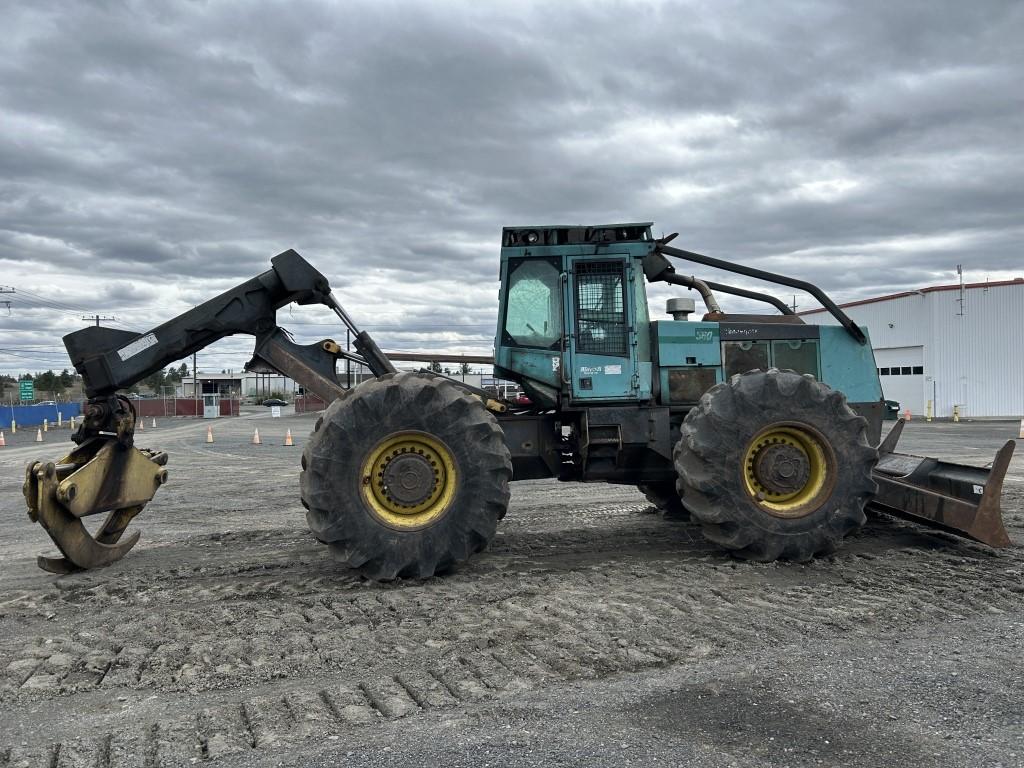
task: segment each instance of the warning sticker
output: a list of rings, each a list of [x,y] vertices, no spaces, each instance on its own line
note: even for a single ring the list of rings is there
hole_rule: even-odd
[[[118,354],[123,362],[158,343],[155,334],[151,333],[137,339],[119,350]]]

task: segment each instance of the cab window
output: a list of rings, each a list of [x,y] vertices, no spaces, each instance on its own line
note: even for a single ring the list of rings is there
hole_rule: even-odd
[[[627,332],[624,284],[624,261],[608,261],[594,262],[580,261],[574,265],[575,278],[576,348],[578,352],[615,356],[627,356]]]
[[[520,259],[509,261],[507,299],[503,338],[503,342],[513,346],[543,348],[556,348],[562,336],[560,278],[560,270],[555,264],[541,259]]]

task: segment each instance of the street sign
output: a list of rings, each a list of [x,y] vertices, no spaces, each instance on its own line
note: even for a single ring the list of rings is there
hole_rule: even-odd
[[[34,382],[31,380],[23,380],[19,382],[19,399],[22,401],[30,401],[34,400]]]
[[[271,414],[272,418],[281,418],[281,406],[271,406]]]

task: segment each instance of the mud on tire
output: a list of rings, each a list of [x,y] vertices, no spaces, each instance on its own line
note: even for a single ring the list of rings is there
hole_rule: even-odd
[[[765,561],[780,559],[804,561],[835,550],[844,536],[864,525],[864,505],[878,488],[870,475],[878,454],[866,441],[866,421],[850,409],[843,394],[808,376],[772,369],[739,374],[709,390],[685,419],[673,457],[679,477],[677,487],[693,517],[701,523],[706,538],[744,558]],[[808,434],[811,448],[804,455],[820,454],[827,465],[815,490],[803,504],[782,502],[770,511],[768,500],[753,467],[761,467],[761,450],[790,451],[790,459],[800,449],[776,448],[771,437],[778,432],[780,445],[787,442],[787,429],[797,436]],[[791,478],[771,475],[783,482]],[[777,485],[767,492],[776,493]]]
[[[368,578],[378,580],[411,577],[426,578],[455,566],[487,546],[508,506],[511,463],[498,423],[481,402],[446,381],[415,373],[399,373],[361,384],[331,404],[318,424],[303,453],[300,487],[310,529],[317,539],[329,545],[335,557]],[[415,475],[429,473],[423,492],[428,511],[414,516],[416,499],[402,499],[400,463],[389,464],[393,454]],[[449,469],[430,489],[429,471],[438,465]],[[395,471],[392,490],[385,481],[388,471]]]

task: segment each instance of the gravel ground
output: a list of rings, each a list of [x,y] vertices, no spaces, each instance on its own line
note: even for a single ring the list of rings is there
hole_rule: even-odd
[[[898,765],[933,766],[1024,766],[1024,456],[1013,460],[1003,506],[1015,548],[1000,552],[887,518],[873,520],[835,556],[805,565],[737,562],[704,543],[696,526],[660,519],[633,488],[538,481],[513,484],[513,503],[491,548],[448,578],[372,585],[339,568],[306,531],[297,491],[298,457],[314,416],[271,418],[263,411],[214,422],[215,444],[203,442],[208,422],[162,421],[137,442],[171,452],[171,480],[136,522],[144,539],[126,559],[105,570],[59,578],[36,569],[34,555],[54,550],[42,530],[28,522],[19,488],[27,460],[60,457],[68,433],[49,432],[44,446],[23,430],[0,453],[0,766],[326,765],[649,765],[656,762],[713,766]],[[1017,429],[1017,423],[913,424],[905,432],[902,449],[983,465]],[[280,445],[289,426],[297,446]],[[265,444],[248,442],[257,425]]]

